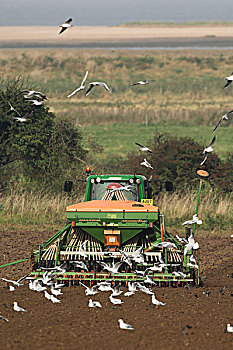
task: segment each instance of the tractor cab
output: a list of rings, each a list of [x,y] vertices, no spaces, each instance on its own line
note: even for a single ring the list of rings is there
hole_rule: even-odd
[[[85,201],[96,200],[105,200],[128,201],[135,201],[139,202],[143,199],[151,198],[152,196],[151,188],[150,183],[145,176],[139,175],[90,175],[87,179]]]

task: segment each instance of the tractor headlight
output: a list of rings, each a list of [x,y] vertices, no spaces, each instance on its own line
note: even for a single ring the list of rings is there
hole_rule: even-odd
[[[141,180],[140,182],[140,179],[136,179],[136,183],[139,184],[140,184]]]
[[[129,181],[130,184],[133,184],[134,183],[134,179],[132,178],[130,178]]]
[[[95,183],[95,179],[93,178],[92,177],[90,181],[93,185]]]
[[[97,177],[96,180],[97,183],[100,183],[101,182],[101,178],[99,177]]]

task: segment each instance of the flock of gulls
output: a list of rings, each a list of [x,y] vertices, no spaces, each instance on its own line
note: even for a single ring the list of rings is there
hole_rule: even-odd
[[[43,293],[45,298],[53,303],[62,303],[58,298],[62,293],[63,284],[57,282],[53,277],[66,272],[66,265],[65,263],[59,267],[53,268],[43,268],[45,271],[41,279],[34,279],[28,274],[16,281],[3,278],[1,279],[7,283],[10,292],[14,292],[15,289],[23,285],[25,281],[29,281],[28,286],[31,291]],[[138,282],[128,282],[128,291],[124,292],[124,297],[129,297],[134,295],[138,290],[151,296],[151,304],[157,307],[167,305],[156,299],[155,294],[151,288],[144,286],[148,283],[151,287],[157,285],[148,275],[150,271],[155,271],[162,272],[168,266],[161,258],[154,266],[147,268],[144,272],[135,270],[134,273],[139,276],[144,280],[144,285]],[[80,285],[84,287],[85,295],[91,297],[100,292],[110,292],[109,301],[115,306],[119,306],[125,302],[118,297],[123,293],[120,284],[112,288],[111,282],[99,282],[95,286],[89,287],[80,282]],[[122,256],[122,261],[115,263],[113,262],[111,266],[101,261],[102,268],[112,274],[117,274],[120,267],[124,261],[131,266],[133,261],[147,265],[144,259],[143,250],[143,246],[129,255],[119,249]],[[26,89],[19,92],[16,97],[23,94],[24,99],[31,105],[40,106],[49,98],[41,92]],[[187,240],[176,235],[177,240],[185,246],[184,255],[186,255],[190,250],[199,248],[199,243],[195,241],[192,233]],[[218,136],[215,135],[209,145],[203,149],[203,158],[200,165],[204,165],[209,153],[213,151],[213,146]],[[6,101],[9,106],[9,111],[17,115],[13,118],[20,122],[27,122],[26,116],[22,116],[12,105],[7,99]],[[100,86],[108,91],[110,90],[107,84],[103,82],[90,82],[85,94],[87,97],[95,86]],[[88,76],[87,70],[79,87],[69,94],[66,98],[70,98],[80,91],[85,90],[87,85],[85,82]],[[202,224],[202,222],[198,217],[196,213],[192,219],[184,222],[183,225]],[[130,324],[125,323],[123,319],[118,320],[120,329],[129,330],[134,330],[134,327]],[[72,18],[69,18],[66,22],[60,25],[61,29],[59,35],[72,26]],[[223,121],[228,119],[229,115],[233,113],[233,109],[222,116],[213,131],[214,134]],[[88,301],[88,308],[102,308],[101,303],[90,298]],[[135,143],[141,152],[153,153],[148,147],[139,143]],[[198,265],[193,255],[191,255],[190,261],[187,265],[198,270]],[[22,313],[27,311],[18,305],[17,300],[13,304],[13,310]],[[132,84],[130,86],[141,85],[146,85],[155,79],[149,79],[147,80],[142,80]],[[161,242],[156,246],[166,248],[176,246],[170,242]],[[233,82],[233,71],[230,76],[226,77],[227,82],[223,89],[225,89]],[[73,262],[79,267],[88,270],[84,262],[82,260]],[[140,165],[153,169],[150,163],[145,159]],[[185,277],[185,273],[173,271],[173,275],[179,277]],[[119,189],[129,191],[131,186],[123,186],[112,191]],[[233,333],[233,326],[227,324],[227,332]],[[84,251],[85,241],[79,251],[85,255]],[[1,315],[0,320],[8,322],[10,321]],[[208,293],[202,292],[208,296]]]

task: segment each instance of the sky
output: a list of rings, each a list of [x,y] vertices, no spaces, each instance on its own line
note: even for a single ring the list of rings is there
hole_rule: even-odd
[[[0,0],[0,26],[13,25],[59,25],[72,16],[75,25],[115,25],[128,22],[143,20],[153,20],[169,22],[182,22],[193,21],[216,20],[222,21],[224,20],[233,21],[233,0],[39,0]]]

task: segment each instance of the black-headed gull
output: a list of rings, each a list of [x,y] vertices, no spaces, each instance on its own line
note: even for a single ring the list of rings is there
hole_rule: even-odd
[[[199,247],[199,246],[198,242],[195,242],[193,234],[191,234],[188,239],[188,243],[189,244],[185,245],[184,254],[185,255],[192,249],[198,249]]]
[[[27,122],[27,119],[24,117],[14,117],[14,119],[22,123],[23,122]]]
[[[121,300],[116,298],[114,298],[112,294],[109,296],[109,298],[112,304],[117,305],[122,305],[120,304],[125,303]]]
[[[92,82],[88,84],[90,85],[85,94],[85,96],[87,96],[95,86],[100,86],[104,87],[108,92],[109,90],[109,88],[106,83],[102,82]]]
[[[227,327],[227,332],[233,333],[233,326],[231,326],[228,322]]]
[[[88,270],[88,269],[84,262],[82,261],[72,261],[72,262],[75,266],[75,267],[86,270],[87,272]]]
[[[84,83],[88,75],[88,71],[86,71],[85,75],[81,83],[81,85],[70,94],[66,97],[69,98],[77,93],[77,92],[85,89],[86,85],[84,85]]]
[[[107,264],[103,262],[99,262],[99,265],[100,263],[103,267],[103,270],[107,270],[109,272],[113,274],[115,274],[119,273],[118,271],[121,266],[124,263],[122,262],[118,262],[114,264],[114,262],[112,266],[110,266]]]
[[[21,116],[21,115],[12,105],[7,99],[6,101],[10,107],[10,111],[13,112],[17,113],[20,118]]]
[[[36,100],[32,100],[31,99],[27,100],[27,101],[32,103],[33,105],[40,106],[43,104],[43,100],[40,101]]]
[[[195,214],[194,213],[193,218],[192,220],[188,220],[183,223],[182,225],[184,226],[188,225],[195,224],[201,225],[202,224],[202,220],[199,219],[197,214]]]
[[[14,301],[13,306],[14,311],[21,312],[26,312],[26,310],[20,307],[19,306],[16,301],[15,303]]]
[[[124,322],[123,319],[119,319],[118,322],[119,322],[119,326],[121,329],[128,330],[134,330],[133,326]]]
[[[192,255],[190,257],[189,263],[187,263],[187,267],[188,265],[189,267],[199,269],[199,266],[197,265],[195,257]]]
[[[113,289],[112,288],[113,291],[111,295],[114,296],[112,297],[118,296],[122,293],[124,292],[120,290],[121,286],[121,284],[120,284],[118,285]]]
[[[0,320],[5,320],[3,321],[8,322],[10,321],[6,318],[2,316],[0,316]]]
[[[217,135],[215,135],[212,140],[210,144],[204,149],[203,154],[203,158],[200,164],[201,165],[203,165],[207,158],[208,154],[209,153],[213,151],[213,148],[212,147],[215,142],[217,138]]]
[[[154,294],[152,294],[152,304],[156,305],[157,306],[162,306],[166,305],[166,303],[160,302],[160,301],[156,299]]]
[[[38,97],[44,100],[48,100],[48,97],[44,94],[38,91],[25,89],[21,91],[15,96],[21,95],[19,94],[24,94],[24,98],[27,99],[29,99],[33,97]]]
[[[61,25],[60,24],[61,29],[59,33],[60,34],[64,32],[68,28],[72,27],[72,25],[70,23],[72,22],[72,18],[69,18],[66,22]]]
[[[142,165],[148,168],[154,169],[153,168],[150,163],[145,159],[147,158],[144,158],[144,161],[139,164]]]
[[[230,75],[230,76],[225,77],[224,79],[228,81],[227,82],[223,88],[225,89],[232,83],[233,79],[233,71]]]
[[[224,120],[228,120],[228,116],[232,113],[233,113],[233,110],[230,111],[224,114],[215,127],[213,131],[213,134],[215,132],[222,122]]]
[[[101,308],[102,307],[101,303],[97,301],[92,301],[94,300],[90,299],[88,305],[90,308],[98,307]]]
[[[148,79],[146,80],[142,80],[135,83],[131,84],[131,86],[140,85],[144,85],[149,84],[150,81],[155,81],[152,79]]]
[[[94,295],[98,293],[98,291],[99,285],[92,286],[91,288],[90,288],[81,282],[80,283],[81,285],[86,288],[85,290],[85,294],[88,295]]]
[[[153,153],[148,147],[136,142],[134,143],[141,148],[138,148],[141,150],[139,151],[146,152],[147,152],[151,154]]]

